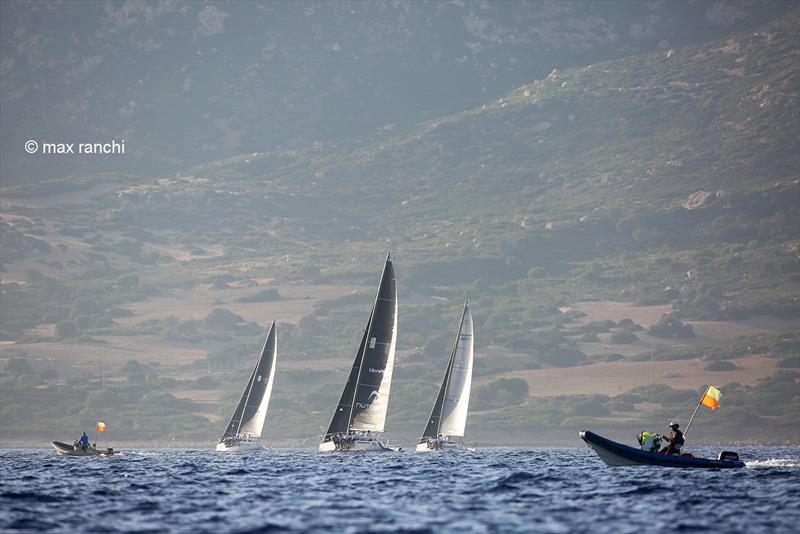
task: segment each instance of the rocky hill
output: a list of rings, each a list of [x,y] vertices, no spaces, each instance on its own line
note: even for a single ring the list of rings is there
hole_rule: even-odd
[[[585,423],[620,429],[632,421],[650,423],[690,409],[698,388],[712,380],[732,393],[730,418],[716,423],[721,436],[746,419],[756,435],[797,441],[789,423],[797,413],[797,319],[800,315],[798,111],[800,15],[795,10],[761,26],[711,42],[556,70],[477,107],[347,140],[328,139],[293,148],[262,149],[185,168],[178,175],[156,179],[120,174],[93,174],[3,187],[2,337],[7,364],[2,420],[21,423],[30,406],[41,407],[40,428],[93,418],[98,410],[110,410],[136,436],[155,436],[154,406],[163,407],[177,437],[193,440],[212,432],[228,411],[258,343],[256,323],[277,317],[285,378],[276,386],[275,421],[298,444],[325,424],[358,340],[385,250],[394,252],[401,296],[399,355],[390,418],[411,437],[435,390],[462,298],[472,298],[478,345],[475,433],[494,434],[534,423],[571,432]],[[578,384],[565,395],[538,395],[543,379],[568,367]],[[57,397],[70,398],[69,408],[57,417],[47,411]],[[513,423],[491,415],[510,406]],[[654,377],[655,362],[670,362],[671,368]],[[592,379],[612,366],[608,384]]]

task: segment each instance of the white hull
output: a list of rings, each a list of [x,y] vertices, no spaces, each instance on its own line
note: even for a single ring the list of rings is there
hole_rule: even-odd
[[[430,448],[426,442],[423,442],[416,445],[416,452],[475,452],[476,448],[470,448],[461,443],[442,443],[440,448]]]
[[[216,452],[237,452],[242,453],[247,452],[251,452],[264,449],[259,441],[241,441],[233,445],[227,445],[224,443],[218,443],[216,447]]]
[[[319,452],[325,452],[398,452],[402,449],[398,446],[394,446],[383,443],[377,440],[364,440],[351,443],[349,447],[342,449],[337,449],[333,442],[324,442],[319,445]]]

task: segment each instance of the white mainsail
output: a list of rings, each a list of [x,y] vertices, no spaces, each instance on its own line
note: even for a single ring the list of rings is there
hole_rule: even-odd
[[[457,336],[440,389],[420,442],[422,444],[444,436],[463,437],[467,419],[473,367],[473,321],[467,301],[464,308]]]
[[[468,413],[473,365],[473,323],[471,313],[466,304],[450,370],[450,375],[447,383],[441,415],[439,433],[446,436],[463,437],[465,430]]]

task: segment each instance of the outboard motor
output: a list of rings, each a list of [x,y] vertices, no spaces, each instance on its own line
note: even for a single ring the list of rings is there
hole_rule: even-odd
[[[723,461],[739,461],[739,457],[737,452],[729,451],[722,451],[719,455],[718,460]]]

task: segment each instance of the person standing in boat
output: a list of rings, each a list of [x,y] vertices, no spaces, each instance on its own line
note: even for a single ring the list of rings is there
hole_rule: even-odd
[[[671,433],[668,439],[668,444],[660,452],[663,454],[679,454],[684,441],[683,433],[679,429],[679,423],[672,421],[674,422],[670,422],[669,428],[671,429]]]
[[[83,432],[81,437],[79,440],[79,444],[81,448],[82,451],[86,451],[88,449],[89,445],[89,439],[85,432]]]

